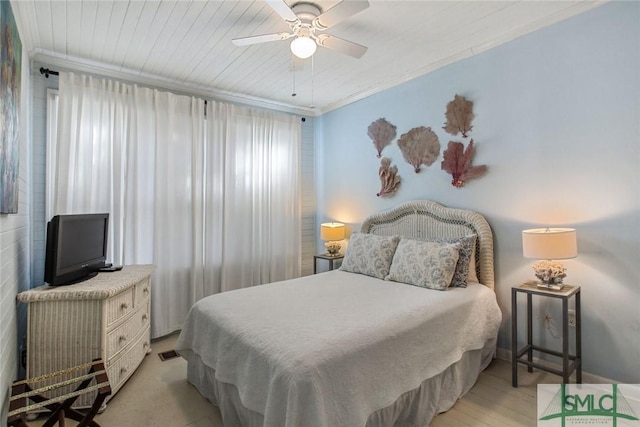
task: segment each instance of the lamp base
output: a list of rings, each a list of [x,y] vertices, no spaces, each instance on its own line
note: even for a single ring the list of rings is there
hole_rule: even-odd
[[[549,290],[553,290],[557,291],[562,290],[563,286],[565,286],[561,283],[553,284],[548,284],[540,282],[537,282],[537,287],[543,289]]]
[[[338,252],[336,253],[330,253],[328,252],[322,255],[326,256],[324,257],[330,258],[334,258],[343,257],[344,255]]]
[[[341,247],[340,243],[336,241],[330,241],[325,243],[325,247],[327,250],[328,255],[333,256],[338,256],[340,251]]]

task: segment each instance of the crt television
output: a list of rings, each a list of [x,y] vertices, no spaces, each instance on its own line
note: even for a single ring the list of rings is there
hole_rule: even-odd
[[[93,214],[55,215],[47,225],[46,251],[45,258],[45,282],[52,286],[73,284],[94,277],[100,268],[104,267],[107,253],[109,213]]]

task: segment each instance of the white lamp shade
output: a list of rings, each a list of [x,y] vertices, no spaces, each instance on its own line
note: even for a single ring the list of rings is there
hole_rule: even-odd
[[[290,48],[293,54],[301,59],[305,59],[311,57],[315,53],[317,46],[315,41],[308,37],[304,36],[299,36],[294,39],[290,44]]]
[[[577,243],[576,230],[569,228],[541,228],[539,229],[530,229],[522,231],[522,235],[523,257],[542,260],[555,260],[575,258],[577,255]]]
[[[331,223],[325,223],[321,224],[321,231],[320,236],[321,240],[328,241],[337,241],[345,239],[345,228],[344,224],[340,223],[333,222]]]

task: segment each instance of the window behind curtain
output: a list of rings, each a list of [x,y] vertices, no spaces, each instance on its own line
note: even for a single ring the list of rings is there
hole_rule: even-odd
[[[302,139],[300,171],[301,214],[302,214],[301,222],[303,230],[301,246],[304,258],[302,264],[302,275],[310,274],[312,270],[312,262],[315,245],[315,233],[313,229],[315,225],[315,195],[313,177],[313,169],[314,165],[313,158],[313,120],[307,120],[302,133]],[[47,99],[47,150],[50,154],[50,149],[55,140],[58,111],[58,93],[54,91],[49,91]],[[47,179],[47,189],[46,196],[47,213],[46,218],[48,219],[53,215],[51,195],[51,187],[53,183],[51,179]],[[50,172],[52,158],[48,155],[47,162],[47,168]]]

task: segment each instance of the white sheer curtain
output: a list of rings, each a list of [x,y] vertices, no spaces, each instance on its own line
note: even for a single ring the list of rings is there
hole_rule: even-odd
[[[60,120],[54,127],[57,132],[54,141],[49,143],[48,189],[53,192],[47,196],[47,219],[56,214],[109,212],[112,216],[109,231],[109,241],[116,243],[122,232],[122,222],[113,220],[123,216],[124,188],[126,168],[126,155],[128,120],[131,108],[129,88],[119,82],[97,79],[86,76],[60,73],[60,92],[57,115]],[[113,243],[109,248],[108,259],[118,262],[123,258],[123,246]]]
[[[116,264],[153,263],[158,268],[153,277],[152,308],[152,336],[157,337],[179,329],[189,308],[198,299],[213,293],[300,276],[300,210],[299,206],[300,124],[294,116],[237,107],[222,103],[208,103],[206,121],[203,116],[205,102],[201,99],[70,73],[60,73],[58,112],[49,111],[56,124],[48,127],[58,132],[50,136],[48,218],[59,213],[110,212],[110,260]]]
[[[204,258],[213,262],[207,264],[204,273],[205,292],[209,294],[264,283],[288,279],[300,275],[300,255],[301,241],[300,218],[300,123],[296,117],[264,111],[257,111],[217,102],[208,103],[207,116],[207,143],[205,149],[205,177],[204,199],[206,215],[204,225]]]
[[[198,239],[193,233],[194,225],[202,220],[203,212],[199,210],[193,184],[195,178],[192,173],[198,169],[192,166],[200,160],[193,156],[201,144],[204,131],[203,111],[204,100],[145,88],[132,87],[133,109],[127,149],[127,175],[125,191],[125,213],[123,217],[123,233],[120,237],[124,251],[123,264],[155,264],[157,269],[154,275],[151,305],[152,336],[160,336],[181,328],[185,315],[201,293],[194,287],[193,272],[199,270],[204,260],[195,258],[195,245]]]

